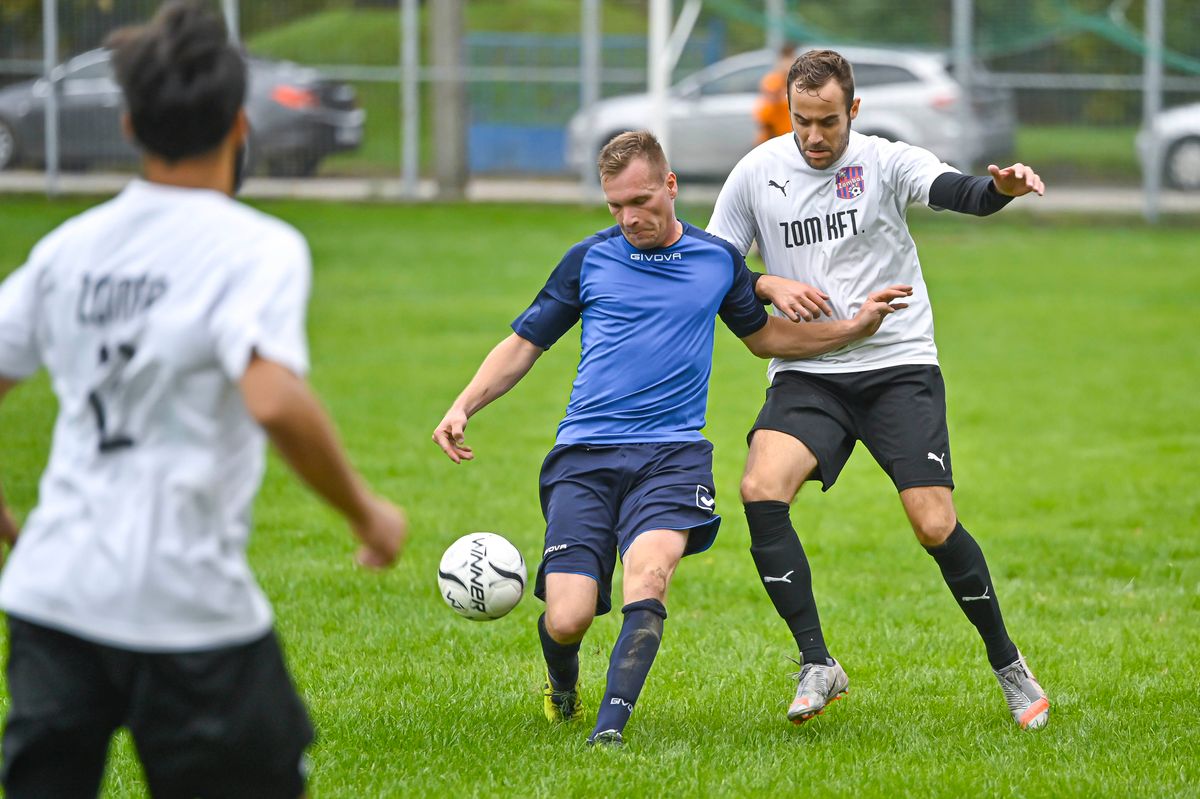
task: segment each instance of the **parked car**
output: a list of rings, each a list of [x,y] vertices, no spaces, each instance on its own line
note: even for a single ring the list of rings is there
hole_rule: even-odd
[[[1152,123],[1159,139],[1162,156],[1163,179],[1169,187],[1187,191],[1200,191],[1200,102],[1170,109],[1159,114]],[[1144,169],[1148,155],[1149,141],[1148,130],[1142,129],[1137,136],[1137,152]]]
[[[249,59],[246,108],[251,130],[249,150],[252,164],[263,166],[270,175],[301,176],[313,174],[322,158],[336,152],[355,149],[361,144],[365,117],[352,86],[325,78],[315,70],[287,62]],[[60,163],[66,168],[136,163],[138,155],[124,135],[120,124],[121,94],[113,75],[109,51],[101,49],[83,53],[55,69],[54,79],[58,86],[58,118]],[[0,89],[0,169],[19,164],[44,163],[45,105],[50,83],[42,77]]]
[[[969,98],[951,74],[949,62],[945,54],[875,48],[838,47],[854,67],[857,95],[862,98],[860,113],[853,126],[856,131],[925,147],[955,166],[1002,160],[1013,152],[1015,143],[1015,104],[1011,91],[983,84],[975,86]],[[669,145],[672,167],[681,174],[722,178],[754,146],[757,130],[752,116],[761,78],[773,67],[778,55],[770,49],[739,54],[716,63],[680,81],[669,92]],[[599,149],[616,133],[647,127],[651,118],[651,99],[646,93],[611,97],[577,113],[568,125],[568,162],[577,170],[594,161]],[[964,101],[972,103],[966,129],[959,108]]]

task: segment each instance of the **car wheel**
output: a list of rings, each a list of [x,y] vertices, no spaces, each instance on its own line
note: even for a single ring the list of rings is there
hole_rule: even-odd
[[[0,118],[0,170],[8,168],[15,162],[17,150],[17,143],[15,133],[11,124]]]
[[[315,174],[320,160],[319,156],[307,153],[294,153],[286,155],[273,157],[267,160],[267,174],[273,177],[309,177]]]
[[[1187,137],[1173,144],[1168,151],[1164,164],[1164,172],[1167,184],[1173,188],[1188,191],[1200,191],[1200,137]]]

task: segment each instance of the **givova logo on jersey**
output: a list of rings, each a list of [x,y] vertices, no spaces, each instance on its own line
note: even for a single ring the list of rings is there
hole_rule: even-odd
[[[836,197],[843,199],[854,199],[860,197],[865,191],[864,167],[856,165],[840,168],[835,176]]]

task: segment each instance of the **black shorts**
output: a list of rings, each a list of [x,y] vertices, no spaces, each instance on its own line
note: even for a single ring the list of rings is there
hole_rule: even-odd
[[[818,374],[790,370],[778,372],[766,394],[766,401],[747,439],[759,428],[787,433],[802,442],[815,456],[819,466],[809,479],[819,480],[827,491],[835,482],[858,440],[862,442],[899,490],[921,486],[953,486],[944,384],[939,367],[919,365],[893,367],[856,373]]]
[[[599,586],[596,614],[601,616],[611,610],[611,584],[618,552],[622,556],[640,533],[660,529],[688,531],[685,556],[707,550],[714,541],[720,525],[712,473],[712,444],[707,441],[606,445],[562,445],[554,447],[544,461],[540,477],[541,503],[547,526],[544,552],[535,583],[535,597],[545,599],[545,576],[549,573],[576,573],[594,578]]]
[[[289,676],[274,632],[247,644],[188,653],[143,653],[110,647],[9,617],[10,650],[6,673],[11,702],[3,735],[3,785],[8,799],[27,797],[95,797],[98,793],[111,737],[120,725],[130,729],[153,797],[275,797],[295,799],[305,793],[304,751],[314,738],[309,718]]]

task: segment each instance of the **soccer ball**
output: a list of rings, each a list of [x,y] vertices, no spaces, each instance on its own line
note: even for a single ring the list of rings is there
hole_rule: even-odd
[[[477,532],[459,538],[444,553],[439,564],[438,579],[440,593],[448,605],[464,617],[474,620],[494,620],[507,614],[522,598],[526,582],[526,567],[520,551],[501,535],[485,532]]]

